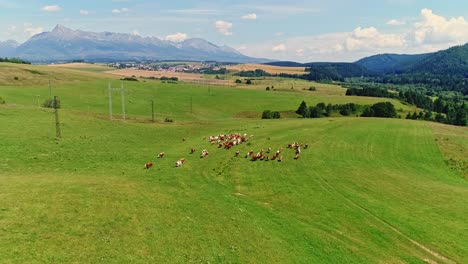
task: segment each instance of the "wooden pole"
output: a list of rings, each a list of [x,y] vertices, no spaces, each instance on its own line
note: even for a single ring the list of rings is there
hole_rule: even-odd
[[[54,96],[54,106],[55,112],[56,130],[56,136],[57,138],[61,138],[61,131],[60,127],[59,114],[58,110],[59,106],[59,101],[57,96]]]

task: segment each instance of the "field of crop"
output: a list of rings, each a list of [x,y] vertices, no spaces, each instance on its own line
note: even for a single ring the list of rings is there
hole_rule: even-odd
[[[305,74],[305,67],[285,67],[269,65],[259,64],[236,64],[238,65],[234,65],[226,67],[228,70],[235,71],[253,71],[257,69],[261,69],[271,74],[287,73],[288,74]]]
[[[121,87],[112,75],[65,69],[53,69],[45,75],[62,81],[53,87],[52,93],[59,96],[63,107],[60,111],[63,139],[55,139],[54,115],[51,110],[37,107],[37,100],[48,98],[47,78],[24,71],[22,78],[36,80],[38,84],[28,83],[0,85],[0,95],[8,103],[0,106],[0,262],[13,263],[45,262],[50,263],[88,262],[111,263],[221,262],[288,263],[464,263],[468,261],[467,205],[468,184],[462,170],[454,168],[446,161],[451,159],[466,165],[468,148],[467,129],[424,122],[394,119],[362,118],[342,118],[262,120],[257,118],[243,118],[242,113],[259,113],[266,109],[285,111],[295,110],[302,100],[312,103],[377,102],[383,98],[344,97],[340,87],[315,84],[318,88],[315,92],[287,89],[268,92],[260,88],[195,85],[187,83],[163,83],[156,81],[124,82],[128,121],[108,120],[107,83]],[[228,150],[209,144],[206,137],[231,132],[248,133],[249,142]],[[283,149],[284,161],[250,161],[242,156],[249,150],[268,149]],[[294,151],[285,147],[295,141],[309,144],[298,160],[294,160]],[[0,80],[9,80],[7,74],[27,66],[1,64]],[[120,114],[120,93],[114,92],[114,113],[117,119]],[[150,99],[155,99],[157,123],[151,123]],[[183,157],[188,160],[181,168],[174,168],[175,161]],[[211,154],[200,160],[199,153],[205,147]],[[143,164],[149,161],[155,162],[153,168],[144,171]],[[42,72],[51,67],[28,66]],[[165,151],[166,158],[156,159],[156,154]],[[172,123],[162,122],[165,117],[175,119]],[[400,104],[396,107],[411,110],[409,106]],[[283,81],[278,79],[273,85],[280,87]],[[190,148],[196,148],[196,154],[189,154]]]
[[[99,72],[103,72],[108,71],[113,69],[103,64],[99,64],[79,63],[65,63],[63,64],[52,64],[48,66],[52,67],[63,68],[80,70],[82,71]]]
[[[212,78],[206,78],[201,74],[189,73],[179,72],[157,71],[152,71],[133,69],[120,69],[116,70],[107,71],[106,73],[126,77],[130,77],[134,76],[138,78],[142,77],[147,78],[175,77],[182,81],[194,83],[201,83],[221,85],[228,85],[233,86],[234,82],[230,80],[220,80]]]

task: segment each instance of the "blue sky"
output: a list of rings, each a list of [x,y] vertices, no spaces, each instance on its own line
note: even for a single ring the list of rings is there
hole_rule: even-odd
[[[153,36],[174,41],[180,41],[186,38],[201,37],[219,45],[229,45],[250,56],[299,61],[352,61],[368,55],[386,52],[405,53],[417,53],[433,51],[468,42],[468,1],[464,0],[373,0],[352,1],[324,0],[255,0],[228,1],[224,0],[210,1],[176,0],[166,1],[130,0],[84,0],[76,1],[54,0],[0,0],[0,40],[14,39],[22,42],[34,34],[44,31],[49,31],[58,23],[70,28],[91,31],[107,31],[137,34],[144,36]]]

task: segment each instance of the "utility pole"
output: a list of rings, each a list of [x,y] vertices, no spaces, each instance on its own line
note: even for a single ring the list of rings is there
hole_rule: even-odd
[[[122,108],[122,117],[125,122],[126,117],[125,112],[125,100],[124,91],[123,82],[121,82],[121,92]]]
[[[56,130],[56,136],[57,138],[61,138],[61,131],[60,127],[59,114],[58,109],[60,106],[60,101],[59,101],[57,96],[54,96],[54,101],[53,105],[55,110],[55,114]]]
[[[151,104],[152,114],[152,122],[154,123],[155,122],[154,115],[154,100],[151,100]]]
[[[109,115],[111,121],[113,119],[112,108],[112,90],[110,82],[108,84],[108,90],[109,106]]]

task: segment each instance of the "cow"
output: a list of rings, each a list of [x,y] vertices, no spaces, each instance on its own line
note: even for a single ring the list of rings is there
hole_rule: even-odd
[[[241,151],[236,151],[235,156],[235,157],[239,156],[240,152]]]
[[[283,156],[281,156],[278,158],[278,162],[281,162],[283,160]]]
[[[191,148],[190,154],[192,154],[196,151],[195,150],[194,148]]]
[[[300,153],[296,154],[294,159],[297,159],[295,160],[299,159],[300,155]]]
[[[205,149],[203,150],[202,151],[200,157],[201,158],[203,158],[207,156],[208,154],[209,156],[209,152]]]
[[[178,160],[175,165],[177,167],[179,167],[183,165],[186,159],[184,158],[182,158]]]
[[[166,155],[164,154],[166,153],[162,152],[158,154],[157,158],[162,158]]]
[[[152,167],[153,165],[153,163],[152,162],[148,162],[144,165],[144,169],[148,169]]]
[[[245,156],[245,158],[247,158],[253,154],[253,150],[250,150],[250,152],[249,150]]]
[[[269,161],[270,160],[269,156],[266,156],[265,161]]]
[[[307,144],[306,144],[304,145],[304,149],[306,149],[310,146]]]
[[[266,153],[270,153],[272,149],[270,148],[272,147],[269,147]]]
[[[301,151],[301,147],[299,145],[296,149],[296,155],[300,155]]]
[[[275,160],[278,156],[277,152],[276,155],[275,153],[272,157],[272,160]]]

